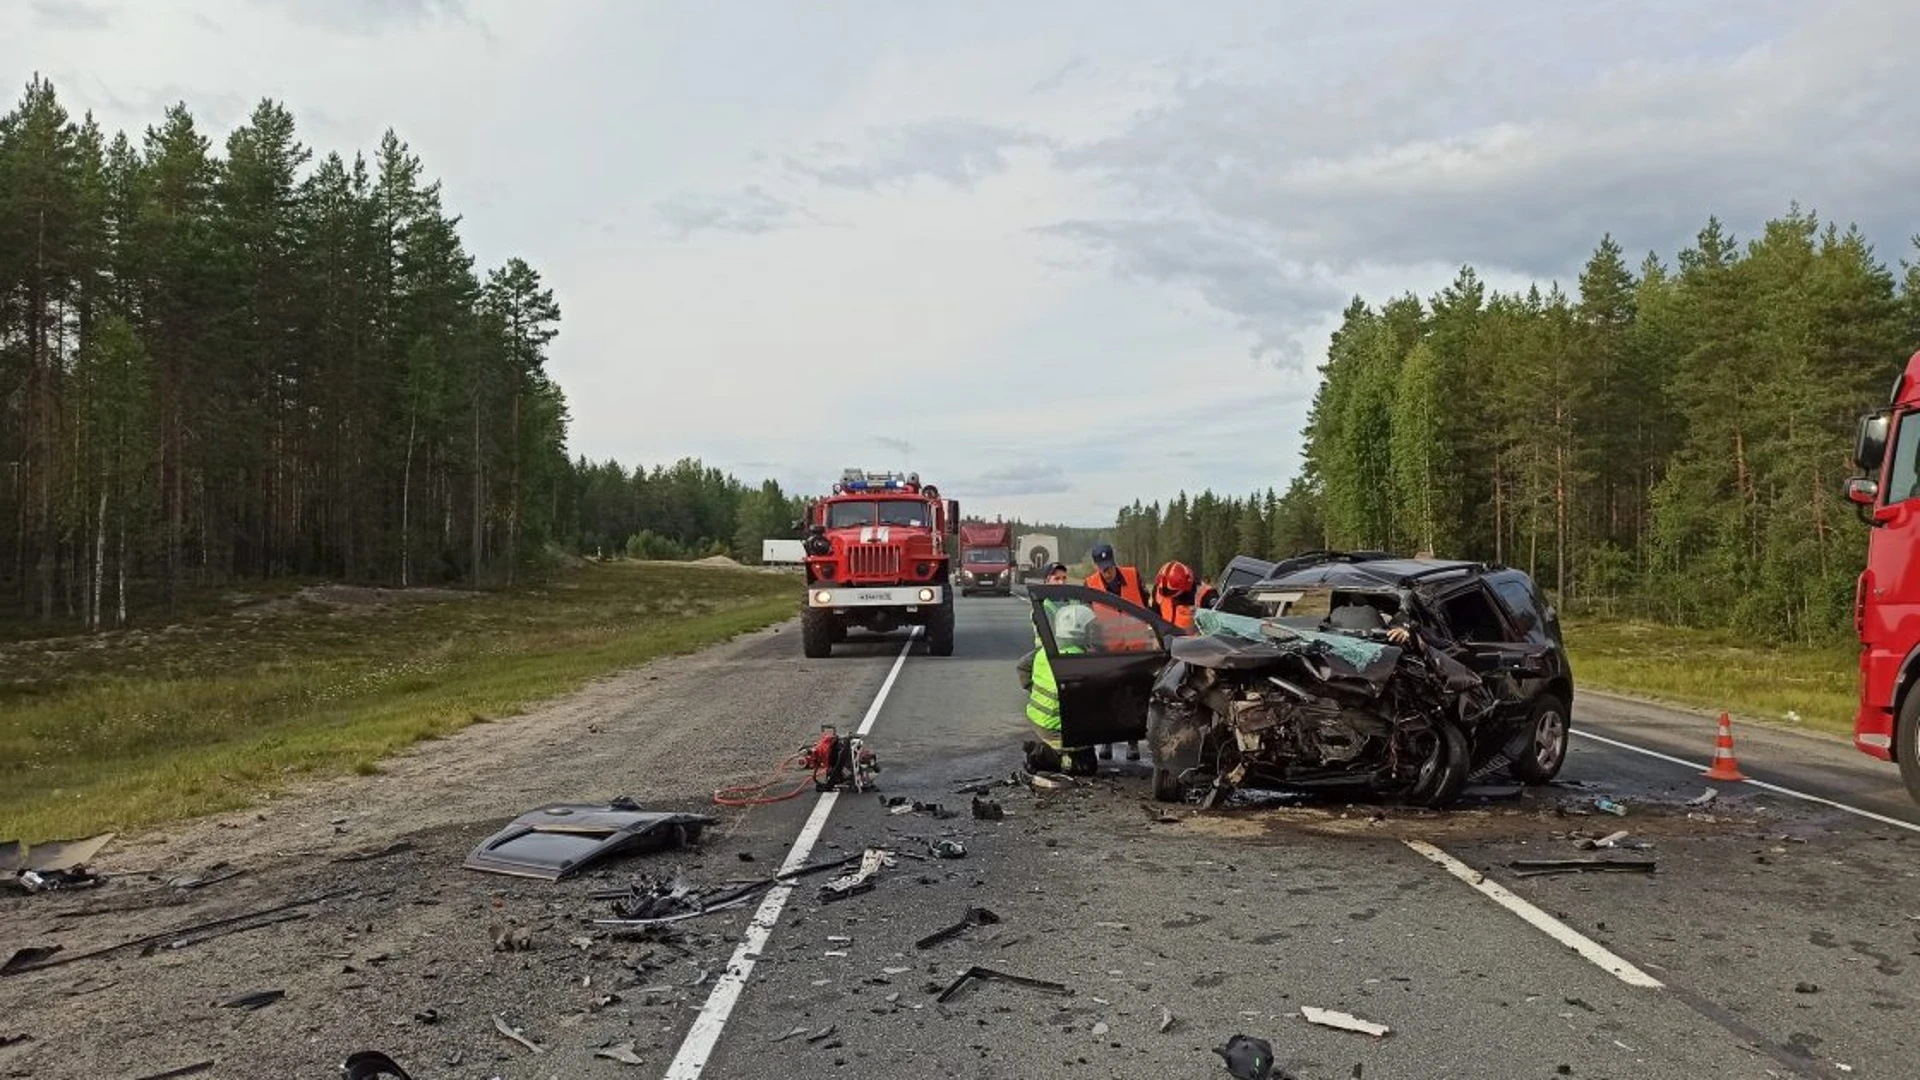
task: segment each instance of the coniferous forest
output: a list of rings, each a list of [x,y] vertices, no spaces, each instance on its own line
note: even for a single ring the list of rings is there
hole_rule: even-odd
[[[393,584],[510,584],[527,562],[557,548],[671,558],[729,551],[755,558],[761,535],[779,535],[795,512],[776,484],[749,487],[692,459],[652,470],[568,460],[566,399],[544,368],[562,313],[537,270],[518,258],[478,268],[421,160],[391,131],[371,155],[318,154],[301,142],[290,111],[266,100],[218,148],[181,103],[141,133],[107,133],[89,116],[70,116],[50,82],[36,76],[0,123],[0,603],[44,622],[98,629],[177,610],[184,591],[282,575]]]
[[[1370,549],[1494,560],[1526,570],[1570,609],[1732,630],[1757,640],[1820,643],[1844,639],[1868,536],[1842,494],[1857,417],[1882,403],[1920,338],[1920,268],[1903,262],[1899,281],[1862,235],[1795,207],[1744,243],[1713,219],[1671,263],[1651,254],[1633,265],[1612,237],[1602,238],[1569,294],[1556,284],[1508,294],[1489,290],[1470,267],[1431,299],[1405,295],[1370,304],[1356,297],[1333,336],[1302,440],[1304,469],[1286,490],[1243,497],[1201,494],[1121,509],[1116,525],[1120,545],[1142,565],[1177,556],[1214,573],[1239,551],[1278,557],[1313,548]]]

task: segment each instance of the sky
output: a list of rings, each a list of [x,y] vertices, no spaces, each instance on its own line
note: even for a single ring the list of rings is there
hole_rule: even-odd
[[[50,76],[70,111],[137,134],[178,100],[219,140],[263,97],[286,104],[315,149],[370,152],[390,127],[420,155],[483,267],[521,256],[543,273],[564,313],[548,367],[570,398],[572,452],[633,465],[697,456],[742,478],[818,494],[846,467],[915,469],[974,514],[1103,526],[1121,504],[1207,488],[1234,493],[1284,487],[1299,469],[1300,435],[1331,331],[1351,297],[1432,296],[1466,263],[1497,288],[1574,278],[1602,235],[1670,261],[1713,213],[1743,239],[1794,203],[1866,230],[1884,261],[1899,261],[1920,225],[1920,105],[1899,43],[1920,33],[1920,5],[1898,0],[1593,0],[1583,3],[1218,0],[958,4],[456,0],[14,0],[0,7],[0,74]]]

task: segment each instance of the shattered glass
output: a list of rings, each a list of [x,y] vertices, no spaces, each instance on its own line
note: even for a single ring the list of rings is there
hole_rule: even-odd
[[[1271,641],[1282,644],[1296,640],[1312,645],[1317,644],[1357,669],[1364,670],[1381,661],[1392,647],[1353,636],[1284,626],[1256,617],[1229,614],[1211,609],[1199,609],[1194,614],[1195,627],[1202,634],[1231,636],[1252,642]]]

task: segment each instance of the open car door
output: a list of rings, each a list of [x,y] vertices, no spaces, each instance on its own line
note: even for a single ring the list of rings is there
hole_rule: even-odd
[[[1058,687],[1062,724],[1061,745],[1072,748],[1145,738],[1149,689],[1167,660],[1166,640],[1183,632],[1154,613],[1101,590],[1081,585],[1028,585],[1036,631]]]

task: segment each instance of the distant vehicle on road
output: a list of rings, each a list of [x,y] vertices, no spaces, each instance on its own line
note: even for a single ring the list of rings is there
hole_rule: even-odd
[[[1019,536],[1015,545],[1016,556],[1020,562],[1022,581],[1039,581],[1043,579],[1045,567],[1053,561],[1072,562],[1063,556],[1058,537],[1052,534],[1030,533]]]
[[[1848,481],[1846,496],[1869,526],[1867,564],[1855,583],[1854,622],[1859,642],[1859,694],[1854,725],[1854,745],[1861,751],[1880,760],[1897,762],[1909,796],[1920,803],[1920,695],[1913,692],[1920,670],[1920,556],[1920,353],[1915,353],[1894,385],[1888,405],[1860,419],[1853,457],[1859,474]]]
[[[1277,563],[1245,558],[1232,561],[1217,608],[1196,613],[1197,635],[1184,635],[1153,614],[1103,592],[1078,586],[1030,586],[1035,622],[1059,687],[1064,743],[1083,746],[1146,737],[1152,748],[1156,797],[1176,801],[1199,787],[1219,791],[1259,783],[1288,787],[1368,787],[1426,805],[1447,804],[1473,779],[1505,771],[1528,783],[1545,783],[1559,774],[1568,750],[1573,683],[1556,614],[1523,571],[1471,562],[1394,558],[1375,553],[1316,552]],[[1049,604],[1087,603],[1097,615],[1093,640],[1064,647],[1051,633]],[[1396,641],[1395,627],[1415,636]]]
[[[959,536],[960,568],[959,579],[962,596],[970,596],[978,592],[988,592],[1010,597],[1016,569],[1011,525],[1006,523],[966,522],[960,525]]]

